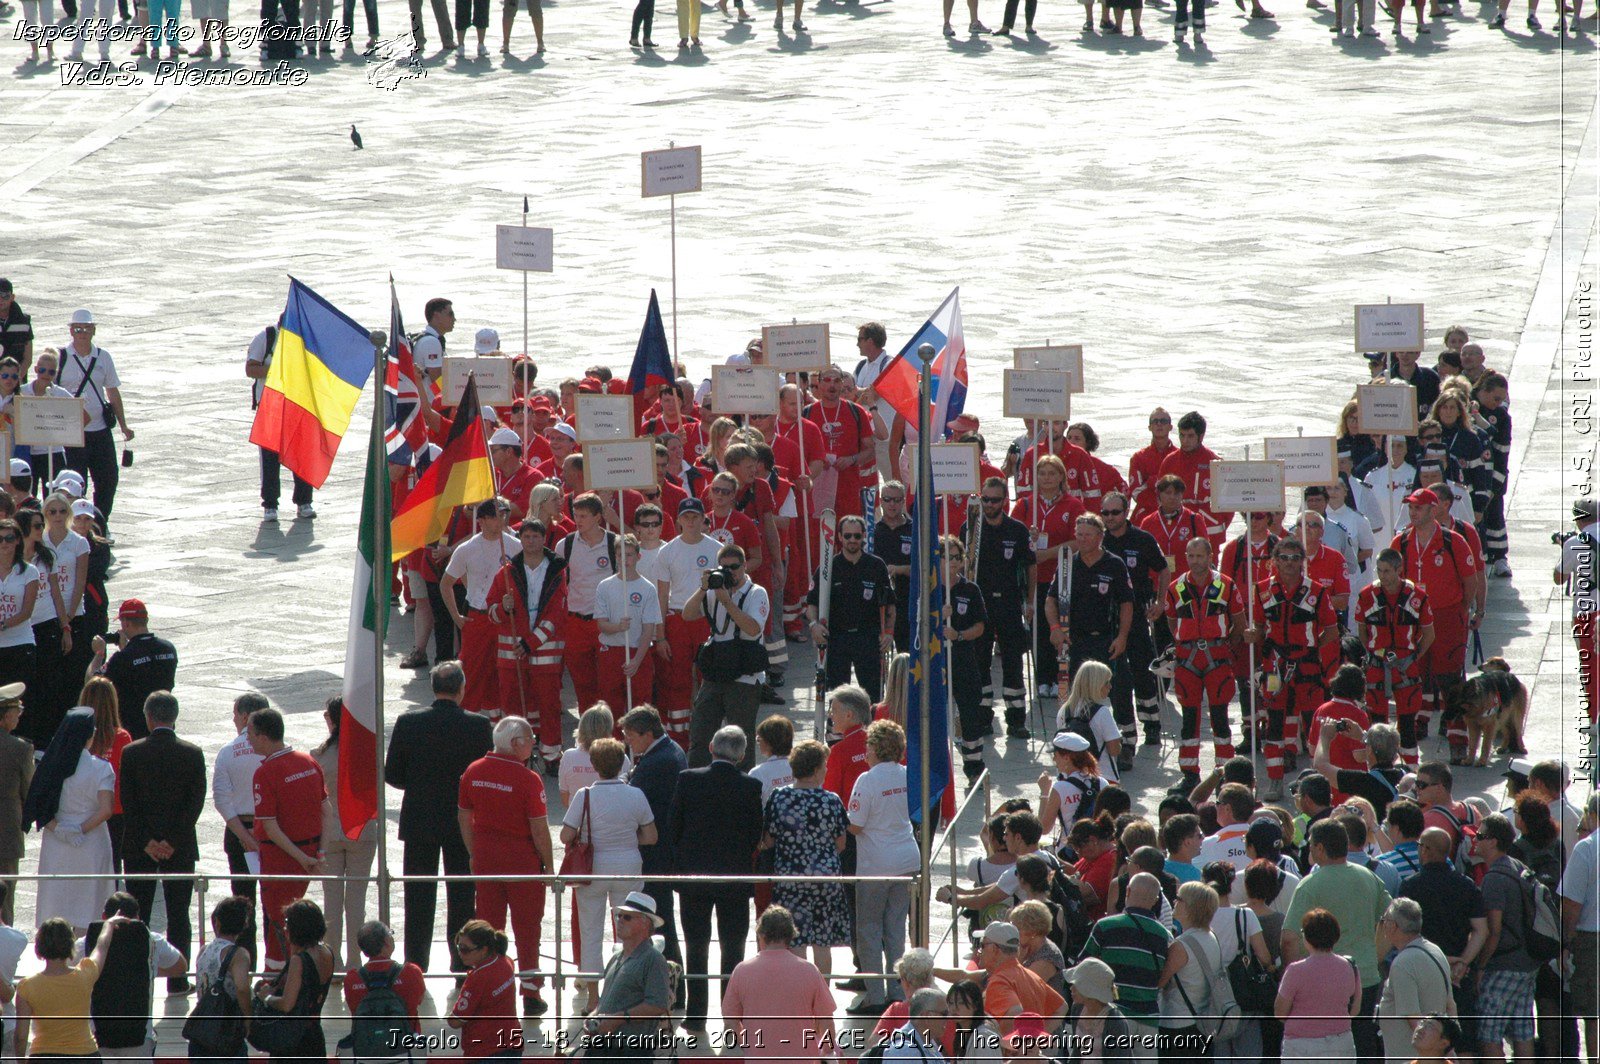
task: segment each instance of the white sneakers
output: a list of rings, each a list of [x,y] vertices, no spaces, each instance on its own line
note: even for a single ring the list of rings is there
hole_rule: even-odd
[[[279,518],[279,513],[277,508],[273,507],[271,508],[264,508],[263,513],[263,521],[276,522]]]
[[[313,519],[317,516],[316,512],[311,504],[303,504],[298,507],[297,515],[299,519]]]

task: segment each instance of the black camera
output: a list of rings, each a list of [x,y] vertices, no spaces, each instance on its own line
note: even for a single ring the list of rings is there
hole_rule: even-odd
[[[1580,533],[1573,531],[1557,531],[1552,533],[1550,539],[1552,544],[1558,546],[1564,546],[1568,540],[1578,536]]]
[[[732,573],[726,568],[720,566],[707,570],[707,590],[714,590],[730,589],[733,585]]]

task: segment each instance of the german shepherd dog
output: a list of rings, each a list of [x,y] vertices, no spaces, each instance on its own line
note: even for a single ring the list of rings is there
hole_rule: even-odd
[[[1491,739],[1498,739],[1495,752],[1499,756],[1527,754],[1523,734],[1528,698],[1527,689],[1503,657],[1492,657],[1482,663],[1480,672],[1456,686],[1449,696],[1447,716],[1460,716],[1467,730],[1468,742],[1463,757],[1453,750],[1452,764],[1484,766],[1488,764]]]

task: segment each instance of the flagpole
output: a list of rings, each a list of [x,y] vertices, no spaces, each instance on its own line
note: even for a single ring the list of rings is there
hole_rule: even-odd
[[[930,919],[932,842],[935,826],[930,808],[930,745],[932,670],[932,590],[930,582],[934,555],[932,537],[938,525],[930,507],[918,507],[918,556],[916,563],[920,574],[917,622],[920,626],[918,669],[923,682],[919,685],[919,762],[921,767],[918,798],[921,818],[917,929],[919,943],[926,949],[930,940]],[[932,363],[937,353],[932,344],[924,343],[917,348],[921,367],[919,378],[919,420],[922,427],[918,434],[918,498],[931,495],[932,479],[930,441],[932,422],[931,385]]]
[[[388,521],[373,521],[374,546],[370,580],[373,614],[373,683],[375,768],[377,836],[377,895],[379,919],[387,925],[390,921],[389,876],[387,861],[387,831],[384,750],[384,622],[388,604],[390,561]],[[374,350],[374,406],[371,430],[371,449],[384,448],[384,406],[388,338],[382,330],[374,330],[369,334]],[[374,516],[384,512],[383,499],[377,493],[388,489],[386,480],[372,477],[374,497],[370,502]]]
[[[529,299],[528,276],[529,271],[525,269],[521,271],[523,276],[523,342],[522,351],[524,355],[529,355],[529,320],[528,305]],[[522,225],[525,231],[528,225],[529,203],[528,198],[525,194],[523,203],[522,216]]]

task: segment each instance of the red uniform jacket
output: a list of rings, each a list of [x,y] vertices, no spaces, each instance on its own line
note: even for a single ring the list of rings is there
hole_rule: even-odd
[[[546,547],[543,553],[548,565],[536,608],[537,622],[530,625],[527,579],[523,558],[520,554],[507,562],[494,579],[488,595],[488,616],[498,629],[497,658],[503,664],[524,660],[532,669],[561,670],[564,645],[564,628],[567,617],[565,559]],[[514,599],[508,632],[502,602],[508,591]]]

